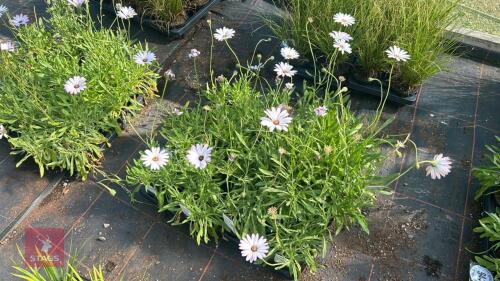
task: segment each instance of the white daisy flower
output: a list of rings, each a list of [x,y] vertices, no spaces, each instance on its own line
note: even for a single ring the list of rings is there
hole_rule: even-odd
[[[154,147],[150,149],[152,150],[147,149],[141,157],[142,163],[143,161],[144,166],[151,168],[153,170],[158,170],[162,167],[166,165],[170,157],[170,153],[166,150],[162,149],[158,147]]]
[[[124,19],[130,19],[137,15],[136,11],[131,7],[129,6],[125,6],[117,5],[118,10],[117,15],[119,18]]]
[[[141,65],[145,65],[150,64],[154,61],[156,60],[156,58],[155,54],[149,51],[145,50],[146,51],[141,51],[134,56],[134,60],[137,64]]]
[[[328,109],[326,106],[322,106],[315,108],[314,111],[316,115],[322,117],[326,116]]]
[[[335,42],[339,41],[343,41],[348,42],[352,40],[353,39],[351,35],[345,32],[339,31],[333,31],[329,33],[329,36],[333,38]]]
[[[346,27],[353,25],[355,22],[355,18],[352,16],[348,14],[340,13],[338,13],[334,15],[334,21]]]
[[[4,5],[0,5],[0,17],[4,16],[2,15],[5,14],[7,11],[8,13],[8,8]]]
[[[290,83],[287,83],[285,84],[285,88],[288,90],[292,90],[294,87],[294,83],[288,82]]]
[[[293,118],[289,116],[289,115],[288,111],[282,108],[278,107],[272,107],[271,109],[265,110],[266,117],[261,117],[261,125],[269,128],[269,131],[272,132],[276,129],[276,130],[281,131],[288,131],[288,126],[290,122],[291,122]]]
[[[197,57],[202,53],[196,49],[191,49],[189,54],[188,55],[189,58],[195,58]]]
[[[69,5],[73,6],[77,8],[81,7],[82,5],[86,3],[87,0],[67,0]]]
[[[394,59],[399,62],[400,61],[406,62],[406,61],[410,59],[410,55],[404,50],[400,48],[397,46],[392,46],[387,50],[385,51],[388,57],[389,58]]]
[[[219,41],[222,41],[227,40],[233,38],[235,34],[235,30],[229,28],[224,27],[216,29],[216,31],[214,35],[214,38]]]
[[[187,154],[187,159],[190,164],[199,169],[204,169],[211,160],[211,158],[212,148],[205,144],[197,144],[192,146],[191,147]]]
[[[8,42],[4,42],[0,43],[0,51],[4,51],[13,52],[15,49],[15,44],[11,41],[6,41]]]
[[[278,77],[292,77],[298,72],[295,70],[293,70],[293,66],[290,65],[290,64],[283,62],[279,62],[281,63],[275,64],[275,66],[274,71],[276,72]]]
[[[342,40],[338,41],[337,40],[334,44],[334,47],[338,50],[343,54],[347,53],[350,54],[352,53],[351,45],[346,41]]]
[[[240,239],[239,248],[241,251],[242,256],[246,258],[246,261],[252,263],[259,259],[264,259],[269,251],[269,246],[265,237],[260,237],[259,234],[255,234],[249,235],[247,234],[241,241]]]
[[[0,125],[0,139],[4,138],[2,137],[7,137],[7,131],[5,127],[1,124]]]
[[[11,20],[10,18],[10,24],[16,27],[19,27],[23,25],[27,25],[29,23],[29,19],[27,15],[21,14],[17,14],[19,15],[15,15]]]
[[[280,52],[283,58],[287,60],[297,59],[299,58],[299,54],[294,48],[288,47],[283,47]]]
[[[448,157],[443,157],[443,154],[437,154],[439,155],[435,155],[429,166],[426,167],[426,176],[430,175],[432,179],[439,179],[443,178],[448,174],[450,173],[451,169],[451,159]]]
[[[75,76],[69,79],[68,79],[64,86],[65,91],[71,95],[75,95],[79,93],[85,89],[86,87],[86,79],[83,77],[79,76]]]

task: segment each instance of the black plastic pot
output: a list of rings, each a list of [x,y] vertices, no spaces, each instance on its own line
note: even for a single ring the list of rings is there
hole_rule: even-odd
[[[142,185],[139,189],[144,198],[150,202],[156,205],[159,203],[155,194],[148,190],[143,186]],[[235,246],[234,247],[238,248],[239,246],[240,241],[238,237],[231,232],[224,232],[223,237],[229,243],[233,244]],[[286,279],[293,280],[293,278],[288,270],[282,269],[276,271]],[[262,266],[262,267],[270,269],[269,268],[269,267]],[[260,266],[262,265],[257,265]]]
[[[347,86],[351,91],[359,93],[366,94],[377,97],[381,97],[387,95],[387,86],[382,85],[382,93],[379,82],[375,81],[371,82],[361,80],[356,77],[356,75],[351,72],[347,78]],[[400,92],[395,89],[390,89],[389,94],[387,98],[388,101],[401,105],[411,105],[415,103],[417,99],[418,91],[408,93],[404,93]]]
[[[207,15],[211,8],[222,0],[208,0],[210,1],[198,9],[188,18],[184,24],[177,26],[173,26],[167,30],[164,29],[156,24],[154,20],[150,17],[146,16],[137,16],[132,19],[142,25],[146,26],[168,36],[169,38],[173,39],[177,39],[181,38],[196,24],[204,17]],[[102,2],[102,9],[111,13],[115,13],[115,9],[112,2]]]

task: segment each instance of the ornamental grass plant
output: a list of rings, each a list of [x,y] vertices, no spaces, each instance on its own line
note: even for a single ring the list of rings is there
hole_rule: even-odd
[[[149,147],[127,169],[125,184],[135,187],[135,191],[147,190],[156,196],[159,211],[173,213],[172,224],[189,224],[191,235],[200,243],[219,239],[224,232],[240,240],[239,249],[247,261],[269,265],[277,269],[286,268],[297,281],[304,266],[313,271],[317,268],[315,256],[326,253],[327,245],[333,235],[354,224],[369,232],[364,211],[374,203],[376,193],[387,193],[384,188],[395,178],[390,176],[379,177],[379,169],[386,154],[381,151],[386,146],[395,145],[397,153],[412,141],[394,142],[381,134],[381,130],[389,121],[382,123],[380,119],[385,100],[381,100],[379,108],[373,117],[358,116],[351,111],[342,78],[337,78],[333,73],[335,62],[344,56],[341,51],[334,51],[327,59],[329,67],[316,72],[318,83],[297,90],[293,82],[296,71],[292,64],[302,55],[293,48],[285,47],[281,49],[282,61],[275,64],[276,82],[271,82],[260,76],[261,71],[274,59],[255,55],[243,65],[228,41],[235,36],[235,30],[224,27],[216,30],[213,38],[234,57],[238,68],[231,77],[216,76],[199,95],[204,102],[178,109],[164,119],[159,136],[165,143],[162,147],[155,136],[146,141]],[[432,179],[444,177],[451,171],[451,160],[437,154],[433,160],[420,161],[417,167],[427,162],[427,173]],[[196,59],[204,54],[193,48],[186,56],[193,59],[196,68]],[[400,63],[393,59],[393,66]]]
[[[120,132],[119,118],[128,112],[135,112],[141,108],[141,104],[136,100],[137,95],[151,96],[155,93],[157,75],[150,61],[144,61],[140,58],[146,53],[142,44],[133,44],[124,30],[113,31],[109,29],[96,27],[90,17],[85,1],[66,1],[58,0],[52,2],[48,10],[50,18],[30,18],[28,23],[13,22],[14,17],[4,14],[3,19],[10,19],[10,24],[15,40],[2,43],[11,47],[0,50],[0,99],[4,105],[0,107],[0,121],[4,134],[13,149],[13,153],[21,156],[18,166],[31,157],[38,165],[41,176],[48,169],[67,169],[71,175],[77,173],[85,179],[102,156],[103,145],[111,132]]]
[[[281,18],[266,20],[277,36],[303,52],[309,51],[309,39],[318,58],[331,53],[335,50],[334,44],[336,40],[328,36],[329,32],[338,31],[346,32],[354,38],[350,43],[352,47],[352,54],[348,61],[359,78],[366,80],[371,77],[379,79],[387,79],[391,65],[382,52],[391,46],[396,45],[405,49],[412,56],[412,60],[395,70],[392,78],[394,87],[403,92],[409,92],[416,89],[425,79],[440,71],[447,61],[442,55],[453,50],[453,43],[443,38],[446,28],[453,27],[456,16],[454,12],[458,1],[420,0],[370,0],[352,1],[334,0],[330,1],[312,0],[291,0],[287,2],[285,15]],[[340,13],[347,13],[353,15],[356,20],[355,24],[348,26],[341,25],[334,19],[334,15]],[[309,36],[305,36],[305,28],[308,22],[313,22],[309,26]]]

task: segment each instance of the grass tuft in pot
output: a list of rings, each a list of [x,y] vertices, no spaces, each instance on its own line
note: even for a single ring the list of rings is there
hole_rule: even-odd
[[[115,0],[114,3],[124,5],[129,5],[135,8],[141,17],[151,18],[155,25],[160,29],[166,31],[173,27],[179,26],[184,24],[192,11],[194,11],[207,3],[209,0],[129,0],[117,1]]]
[[[408,51],[412,59],[407,63],[394,71],[393,80],[393,87],[404,95],[413,92],[427,78],[440,71],[447,61],[442,55],[447,52],[451,52],[454,48],[452,42],[443,38],[446,29],[453,26],[457,14],[453,12],[457,6],[457,1],[420,0],[370,0],[352,1],[334,0],[330,1],[310,0],[289,0],[284,18],[268,20],[270,26],[279,38],[288,42],[303,52],[309,49],[308,40],[311,40],[313,50],[320,56],[326,56],[334,51],[334,41],[328,34],[333,31],[340,31],[345,32],[352,36],[352,53],[353,70],[360,79],[367,81],[369,77],[386,80],[391,66],[384,55],[384,51],[396,44]],[[335,21],[334,16],[339,13],[351,14],[356,20],[354,24],[346,27]],[[305,27],[310,21],[310,36],[306,36]]]

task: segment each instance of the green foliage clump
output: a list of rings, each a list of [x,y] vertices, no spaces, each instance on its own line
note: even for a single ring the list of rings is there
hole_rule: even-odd
[[[393,77],[395,86],[403,90],[413,89],[421,84],[423,80],[440,71],[446,60],[442,58],[443,53],[453,50],[453,44],[449,41],[445,40],[443,36],[447,28],[453,26],[456,16],[455,9],[458,1],[420,0],[363,0],[355,1],[333,0],[328,1],[318,0],[288,0],[286,7],[286,13],[283,18],[267,21],[280,39],[287,41],[304,53],[309,53],[309,41],[311,41],[314,51],[325,56],[334,52],[333,39],[329,36],[330,32],[340,30],[349,33],[354,38],[351,42],[353,50],[353,62],[357,72],[365,78],[372,77],[378,78],[390,72],[391,64],[387,59],[384,51],[394,44],[410,53],[411,59],[396,69]],[[356,19],[356,23],[349,27],[343,27],[334,21],[333,16],[337,13],[344,13],[351,14]],[[310,29],[306,33],[306,25]]]
[[[484,166],[475,168],[473,171],[474,176],[478,179],[480,183],[480,187],[475,196],[476,200],[485,194],[485,192],[500,186],[500,148],[494,145],[487,145],[486,148],[488,151],[488,159],[490,163]],[[497,142],[499,142],[500,138],[496,137]],[[496,190],[492,191],[496,193]]]
[[[171,156],[168,163],[159,170],[151,170],[138,159],[127,169],[127,184],[134,186],[151,186],[156,192],[160,211],[169,211],[177,214],[171,222],[190,225],[191,233],[199,243],[204,242],[224,231],[228,231],[241,238],[246,234],[259,233],[267,238],[271,250],[264,262],[278,269],[287,267],[294,277],[298,278],[302,266],[306,265],[312,270],[316,269],[315,257],[326,250],[327,243],[332,235],[331,223],[337,232],[352,223],[357,223],[368,232],[366,219],[362,209],[371,205],[378,189],[374,184],[382,156],[380,150],[383,140],[378,138],[376,132],[369,130],[350,110],[343,100],[341,87],[329,97],[320,98],[316,89],[307,87],[303,96],[293,98],[290,89],[269,89],[264,93],[256,88],[250,74],[244,73],[223,82],[212,84],[204,93],[207,104],[183,109],[183,115],[173,114],[164,120],[161,132]],[[265,110],[273,107],[286,108],[293,118],[287,131],[277,131],[271,132],[260,124]],[[197,169],[186,160],[186,154],[191,145],[206,144],[213,148],[211,160],[205,169]],[[314,109],[324,105],[329,109],[325,117],[316,116]],[[158,143],[153,140],[149,147],[158,147]]]
[[[152,96],[156,90],[157,74],[146,66],[136,64],[133,58],[143,47],[138,44],[132,44],[125,32],[95,27],[85,7],[75,10],[64,1],[57,1],[48,9],[51,17],[47,19],[38,19],[34,23],[12,30],[18,45],[13,52],[0,52],[0,99],[2,103],[0,110],[0,121],[9,131],[9,141],[15,153],[25,156],[18,162],[18,166],[30,157],[38,164],[42,176],[45,170],[57,168],[69,170],[71,174],[76,172],[84,178],[102,156],[102,145],[107,142],[107,134],[112,131],[120,132],[119,117],[126,112],[134,112],[142,107],[135,99],[136,95]],[[70,95],[64,90],[65,81],[74,76],[86,77],[86,89],[76,95]]]
[[[500,258],[498,258],[498,252],[500,249],[500,211],[498,208],[495,213],[490,213],[485,217],[479,220],[480,226],[475,228],[474,227],[474,232],[480,234],[480,238],[488,240],[492,245],[488,251],[495,254],[491,255],[486,254],[481,256],[476,256],[476,261],[481,265],[485,267],[489,270],[495,273],[495,279],[496,281],[500,280]]]

